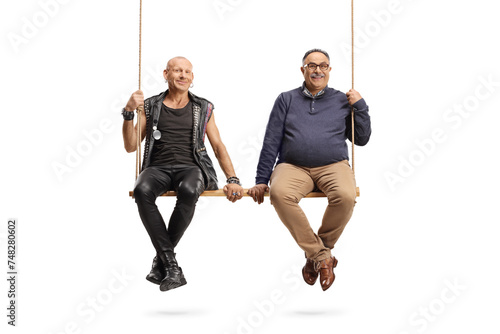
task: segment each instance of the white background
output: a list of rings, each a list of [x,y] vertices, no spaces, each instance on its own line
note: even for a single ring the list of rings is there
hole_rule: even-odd
[[[164,294],[145,279],[155,252],[138,216],[136,205],[128,195],[134,184],[135,156],[123,150],[120,109],[137,86],[139,1],[24,1],[2,1],[0,13],[2,32],[1,91],[2,111],[1,214],[1,268],[6,273],[6,219],[18,218],[18,328],[6,325],[7,281],[1,279],[2,331],[25,333],[108,333],[112,332],[209,333],[297,333],[325,331],[339,333],[497,333],[499,308],[498,231],[498,138],[500,91],[498,7],[494,1],[357,0],[355,24],[359,32],[356,53],[356,87],[370,106],[373,132],[370,144],[356,150],[356,173],[361,192],[352,218],[333,253],[339,260],[336,283],[327,291],[305,285],[299,272],[305,258],[267,200],[259,207],[248,197],[233,205],[223,198],[201,198],[194,219],[175,252],[189,284]],[[350,60],[341,47],[350,44],[350,1],[225,0],[143,1],[143,89],[147,97],[166,89],[161,73],[168,59],[183,54],[194,63],[194,93],[215,103],[215,120],[245,188],[252,186],[263,133],[273,102],[280,92],[301,86],[300,62],[305,50],[318,47],[330,52],[332,68],[330,86],[345,92],[350,88]],[[311,223],[318,228],[327,200],[306,198],[302,203]],[[160,209],[167,218],[175,201],[171,198],[158,199]],[[428,144],[434,131],[440,131],[440,143]],[[447,110],[458,106],[465,110],[464,117]],[[82,159],[69,158],[72,150],[84,152]],[[223,13],[215,8],[216,3],[229,5]],[[404,174],[391,185],[387,177]],[[491,80],[496,84],[485,87],[481,80]],[[68,168],[58,175],[53,166]],[[218,168],[220,187],[225,178]],[[94,133],[92,144],[84,133]],[[416,143],[427,143],[423,150]]]

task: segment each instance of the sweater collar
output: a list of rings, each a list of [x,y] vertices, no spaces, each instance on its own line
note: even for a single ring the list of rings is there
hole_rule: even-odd
[[[301,90],[303,94],[304,95],[311,98],[317,98],[322,97],[325,93],[328,87],[328,85],[322,90],[315,95],[314,95],[310,92],[306,86],[305,82],[303,82],[301,89]]]

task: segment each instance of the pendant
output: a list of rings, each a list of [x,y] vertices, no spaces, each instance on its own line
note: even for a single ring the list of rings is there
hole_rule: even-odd
[[[153,128],[154,132],[153,130],[153,137],[155,140],[159,140],[161,137],[161,133],[158,129],[157,131],[157,127],[155,125]]]

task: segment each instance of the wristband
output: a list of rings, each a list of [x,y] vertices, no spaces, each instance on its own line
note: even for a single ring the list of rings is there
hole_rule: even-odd
[[[226,184],[232,184],[230,183],[237,184],[240,186],[241,186],[240,179],[235,176],[231,176],[233,177],[229,177],[226,182],[228,183]]]
[[[127,121],[132,120],[134,119],[135,113],[132,111],[126,111],[124,107],[122,110],[122,115],[124,119],[125,120]]]

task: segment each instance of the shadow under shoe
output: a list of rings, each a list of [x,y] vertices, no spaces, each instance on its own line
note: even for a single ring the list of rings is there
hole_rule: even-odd
[[[324,292],[325,291],[333,284],[333,283],[335,279],[335,275],[333,271],[333,268],[337,267],[338,260],[334,257],[330,257],[330,258],[320,261],[319,265],[320,279],[321,286]]]
[[[161,254],[160,258],[164,264],[166,274],[164,278],[160,284],[160,291],[166,291],[177,288],[186,284],[187,282],[182,272],[182,269],[179,267],[175,258],[175,253],[168,251]]]
[[[302,269],[302,274],[305,282],[310,285],[314,285],[317,279],[319,274],[319,270],[312,259],[307,258],[307,259],[306,263]]]
[[[165,278],[166,274],[165,269],[163,263],[159,257],[155,256],[153,260],[152,267],[150,272],[146,277],[147,280],[155,284],[160,285],[161,281]]]

